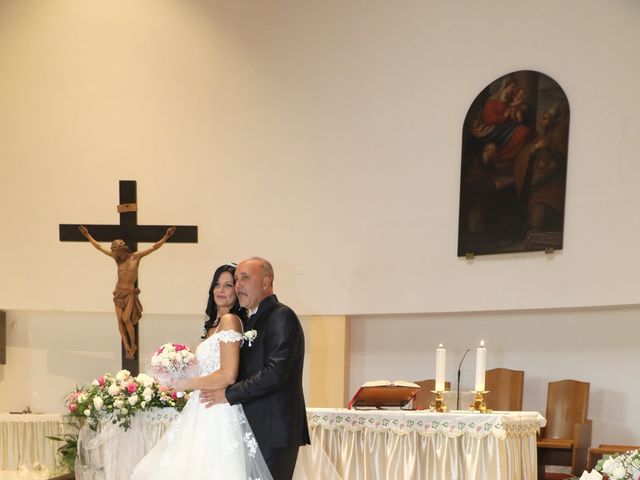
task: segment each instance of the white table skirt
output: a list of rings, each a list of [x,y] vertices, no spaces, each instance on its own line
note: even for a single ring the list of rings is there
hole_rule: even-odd
[[[312,445],[300,449],[294,480],[369,480],[373,479],[454,480],[535,480],[537,467],[536,446],[536,433],[546,420],[536,412],[498,412],[491,414],[476,414],[465,412],[439,414],[423,411],[373,411],[307,408]],[[126,480],[139,460],[153,447],[177,415],[176,411],[169,408],[142,413],[133,418],[130,429],[126,431],[108,422],[103,423],[97,433],[84,426],[80,433],[75,477],[79,480]]]
[[[179,413],[174,408],[163,408],[138,413],[132,419],[130,428],[126,430],[108,421],[103,421],[96,432],[85,425],[80,431],[78,441],[78,452],[75,468],[76,480],[128,480],[135,466],[162,436]]]
[[[547,422],[538,412],[498,412],[483,414],[460,411],[445,413],[418,411],[319,409],[309,408],[308,412],[312,445],[325,453],[338,476],[345,480],[386,479],[441,480],[536,480],[537,474],[536,432]]]
[[[61,442],[56,442],[46,438],[48,436],[58,436],[64,433],[63,415],[57,414],[0,414],[0,470],[37,470],[52,469],[56,466],[57,449],[61,446]]]
[[[78,441],[78,455],[76,460],[75,475],[77,480],[128,480],[135,466],[163,435],[179,413],[173,408],[165,408],[139,413],[132,419],[130,428],[126,431],[107,421],[102,422],[96,432],[86,426],[81,429]],[[341,480],[323,450],[318,445],[305,447],[300,450],[294,480]]]

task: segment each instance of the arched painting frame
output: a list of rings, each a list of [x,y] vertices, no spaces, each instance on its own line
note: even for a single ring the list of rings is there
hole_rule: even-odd
[[[463,125],[458,243],[458,256],[562,249],[563,239],[570,111],[567,97],[558,83],[550,77],[537,71],[523,70],[507,74],[497,79],[484,88],[470,106]]]

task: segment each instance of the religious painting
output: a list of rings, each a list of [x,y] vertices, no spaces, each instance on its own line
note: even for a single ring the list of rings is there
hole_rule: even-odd
[[[570,109],[566,95],[556,81],[541,72],[525,70],[510,73],[497,79],[484,88],[471,104],[463,123],[458,243],[458,256],[492,254],[531,251],[550,251],[562,249],[565,207],[565,197]]]

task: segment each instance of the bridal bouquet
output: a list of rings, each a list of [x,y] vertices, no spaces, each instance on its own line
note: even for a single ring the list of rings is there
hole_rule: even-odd
[[[161,346],[153,355],[151,359],[150,373],[156,378],[161,385],[169,385],[177,380],[195,376],[199,373],[199,369],[195,355],[188,346],[181,344],[168,343]]]

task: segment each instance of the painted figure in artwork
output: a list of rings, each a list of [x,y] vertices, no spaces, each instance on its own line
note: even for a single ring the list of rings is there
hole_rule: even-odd
[[[473,123],[471,129],[471,134],[485,144],[491,142],[497,144],[499,156],[504,160],[511,160],[517,155],[524,145],[533,138],[533,130],[526,123],[526,113],[528,106],[525,101],[526,89],[518,85],[513,78],[508,76],[502,79],[501,87],[497,92],[487,99],[480,113]]]
[[[139,299],[140,290],[136,286],[138,275],[138,270],[141,258],[151,253],[161,247],[175,232],[175,227],[169,227],[163,237],[148,249],[138,252],[131,252],[124,241],[119,239],[112,241],[110,250],[103,248],[90,234],[87,228],[81,225],[79,229],[83,236],[98,250],[114,259],[117,265],[118,273],[117,282],[113,294],[113,299],[117,316],[118,325],[125,351],[126,358],[133,359],[137,348],[136,336],[134,327],[138,322],[142,314],[142,306]]]
[[[526,212],[526,229],[546,231],[560,230],[563,226],[568,135],[568,119],[561,103],[556,103],[545,110],[540,119],[540,131],[537,137],[518,156],[514,165],[515,184]]]

